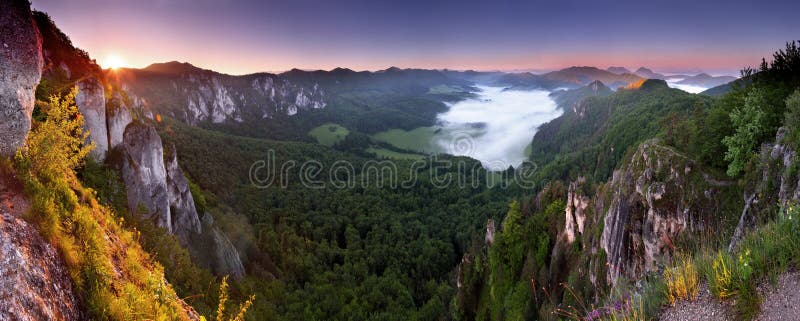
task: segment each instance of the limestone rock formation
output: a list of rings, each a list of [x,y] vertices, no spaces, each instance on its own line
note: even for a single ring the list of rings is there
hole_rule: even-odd
[[[244,276],[245,271],[238,251],[223,231],[213,224],[213,220],[207,213],[202,225],[188,183],[179,165],[175,148],[165,154],[160,136],[152,125],[140,122],[136,122],[129,124],[124,132],[123,142],[118,146],[122,155],[121,173],[126,186],[129,210],[153,221],[158,225],[176,236],[182,245],[187,247],[194,253],[201,255],[216,275],[228,275],[237,279]]]
[[[89,77],[77,83],[78,89],[78,93],[75,98],[75,102],[84,119],[84,131],[88,131],[89,135],[88,139],[96,145],[91,152],[91,156],[98,161],[104,160],[109,148],[107,124],[106,123],[106,111],[105,92],[102,83],[93,77]]]
[[[178,164],[177,154],[174,147],[166,163],[166,175],[167,190],[171,214],[173,232],[184,244],[188,244],[191,236],[201,232],[201,225],[188,182]]]
[[[211,264],[211,270],[217,275],[228,275],[235,279],[239,279],[245,276],[245,270],[240,257],[238,251],[229,239],[219,227],[215,226],[213,217],[209,214],[205,214],[203,218],[203,237],[209,246],[203,250],[210,256],[209,260]]]
[[[488,219],[487,222],[486,227],[485,240],[485,245],[490,246],[494,243],[496,230],[495,223],[496,222],[492,219]]]
[[[607,255],[608,271],[607,278],[610,284],[615,284],[620,275],[638,279],[644,272],[656,269],[655,263],[661,259],[668,259],[675,250],[675,240],[685,232],[704,228],[711,223],[722,207],[720,193],[720,188],[728,183],[715,180],[700,170],[694,161],[677,152],[654,141],[648,141],[640,145],[627,166],[614,172],[612,180],[607,188],[611,194],[608,208],[604,217],[604,225],[600,245]]]
[[[574,242],[577,236],[583,234],[586,221],[586,211],[589,207],[590,197],[581,194],[578,189],[580,185],[584,183],[586,179],[580,178],[578,181],[570,183],[569,187],[565,212],[565,226],[564,233],[567,243],[571,243]]]
[[[151,219],[159,226],[172,233],[173,229],[167,183],[167,175],[163,155],[163,148],[161,138],[152,126],[141,123],[136,123],[128,126],[124,133],[123,142],[121,146],[122,156],[121,173],[126,186],[129,210],[133,213],[142,214],[146,219]],[[139,212],[140,206],[144,207],[144,213]]]
[[[113,79],[126,91],[133,100],[145,100],[150,111],[174,117],[190,124],[196,124],[203,122],[221,123],[230,121],[237,122],[248,120],[258,120],[283,115],[292,116],[300,111],[324,108],[327,104],[325,92],[317,85],[300,85],[274,74],[262,73],[240,76],[232,76],[198,68],[187,63],[170,62],[151,65],[143,69],[127,69],[115,72]]]
[[[786,134],[786,128],[779,128],[776,134],[775,142],[771,144],[766,144],[762,146],[760,157],[761,177],[750,189],[745,191],[744,199],[745,203],[736,229],[729,245],[729,251],[733,251],[739,240],[747,230],[755,226],[759,213],[762,208],[776,203],[785,206],[798,203],[800,199],[800,175],[794,171],[796,151],[783,140]]]
[[[31,117],[34,106],[34,98],[35,89],[40,80],[43,63],[42,52],[42,45],[38,30],[34,23],[28,2],[21,0],[5,0],[0,3],[0,53],[0,156],[12,156],[18,148],[24,143],[31,126]]]
[[[113,149],[120,145],[123,141],[123,137],[126,127],[133,122],[133,111],[127,106],[119,93],[115,93],[110,100],[108,106],[106,116],[107,114],[107,127],[109,148]]]

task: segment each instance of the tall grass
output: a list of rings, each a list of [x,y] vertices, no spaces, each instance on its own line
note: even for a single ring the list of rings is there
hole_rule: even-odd
[[[648,301],[652,302],[660,300],[655,293],[646,289],[638,293],[631,294],[627,293],[621,296],[605,305],[597,306],[587,303],[576,292],[566,285],[564,285],[567,294],[572,296],[577,305],[558,308],[554,311],[556,315],[569,320],[582,321],[589,321],[593,320],[604,321],[643,321],[653,319],[646,305]]]
[[[666,286],[666,296],[670,304],[674,304],[679,300],[692,300],[696,298],[699,292],[699,274],[696,265],[690,256],[686,255],[679,255],[675,261],[674,266],[665,268],[663,275]]]

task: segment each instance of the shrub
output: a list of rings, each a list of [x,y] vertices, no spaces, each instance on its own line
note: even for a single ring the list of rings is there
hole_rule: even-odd
[[[675,263],[675,266],[666,268],[663,273],[666,285],[666,294],[667,298],[671,304],[675,304],[678,300],[692,300],[697,297],[699,290],[699,279],[697,269],[692,259],[688,256],[680,255]]]
[[[723,144],[727,147],[727,151],[725,155],[725,160],[730,162],[728,168],[727,172],[729,176],[736,176],[745,169],[746,165],[755,154],[755,150],[763,137],[767,131],[766,120],[767,116],[764,111],[768,105],[767,99],[763,90],[755,86],[749,93],[745,99],[744,106],[736,107],[730,114],[730,119],[734,127],[734,135],[723,138]]]
[[[787,128],[788,132],[787,139],[795,144],[800,143],[800,89],[797,90],[785,100],[786,106],[786,111],[784,120],[784,124]]]
[[[255,295],[251,295],[248,300],[241,304],[237,310],[236,314],[231,314],[226,316],[227,303],[228,299],[228,289],[227,276],[222,279],[220,286],[220,296],[216,316],[216,321],[243,321],[245,315],[247,311],[255,300]],[[205,318],[201,318],[201,320],[205,320]]]
[[[729,254],[723,252],[719,252],[713,262],[712,267],[707,277],[709,282],[709,286],[712,293],[719,299],[728,299],[736,293],[733,284],[732,259]]]

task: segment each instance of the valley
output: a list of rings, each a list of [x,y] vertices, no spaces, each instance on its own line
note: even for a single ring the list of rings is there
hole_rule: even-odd
[[[427,40],[425,49],[400,47],[405,38],[422,37],[418,32],[333,37],[350,46],[376,40],[373,51],[325,47],[324,30],[351,24],[362,33],[383,26],[368,15],[345,21],[335,19],[356,9],[334,11],[317,21],[325,27],[290,30],[297,43],[337,49],[281,51],[269,28],[247,32],[236,29],[255,22],[233,15],[237,7],[218,12],[228,24],[221,32],[231,44],[253,34],[262,37],[227,51],[220,45],[203,46],[201,58],[225,51],[225,60],[201,64],[164,60],[129,67],[119,55],[98,62],[77,22],[37,10],[40,1],[0,1],[0,162],[0,259],[0,320],[428,320],[658,320],[695,317],[709,311],[726,320],[792,319],[772,298],[796,291],[800,256],[800,210],[800,51],[796,42],[774,43],[758,68],[743,67],[739,78],[676,63],[685,55],[638,59],[645,43],[622,54],[591,47],[592,56],[577,56],[575,43],[559,48],[558,55],[517,44],[548,68],[533,68],[528,60],[471,42],[466,55],[444,56],[460,62],[490,52],[508,68],[407,67],[428,64],[426,49],[451,53],[464,49],[441,39]],[[381,64],[394,58],[401,67],[358,68],[329,67],[270,69],[251,63],[244,72],[229,69],[256,56],[303,58],[309,67],[330,58],[370,61],[382,52]],[[179,28],[162,31],[164,35],[189,35],[175,46],[188,46],[196,38],[218,39],[215,31],[201,35]],[[274,41],[276,50],[245,54],[266,38]],[[490,40],[479,30],[458,30],[459,38]],[[217,4],[204,2],[183,9],[192,16]],[[725,69],[710,58],[696,60],[712,71]],[[439,20],[440,15],[415,20],[421,28]],[[519,30],[509,28],[488,37],[502,39]],[[158,9],[168,13],[181,3],[164,3]],[[184,52],[161,41],[163,53]],[[496,18],[503,26],[529,21]],[[312,22],[280,16],[280,23]],[[305,11],[287,5],[282,14]],[[447,32],[445,27],[424,29],[431,33]],[[95,4],[100,9],[129,3]]]

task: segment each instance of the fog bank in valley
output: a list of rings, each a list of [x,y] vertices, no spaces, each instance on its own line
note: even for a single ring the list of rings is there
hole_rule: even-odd
[[[480,86],[476,98],[464,100],[450,105],[450,110],[437,116],[442,129],[433,137],[434,141],[444,152],[455,155],[468,156],[481,161],[484,167],[495,170],[505,169],[509,166],[518,166],[528,158],[526,150],[539,126],[561,115],[562,111],[558,109],[555,102],[548,96],[549,92],[540,90],[528,91],[507,90],[501,87],[490,87]]]
[[[698,86],[683,84],[679,84],[677,83],[685,79],[681,78],[669,78],[665,81],[667,81],[668,86],[672,88],[676,88],[690,93],[699,93],[709,89],[709,88]]]

